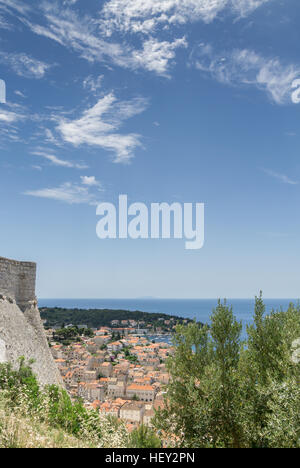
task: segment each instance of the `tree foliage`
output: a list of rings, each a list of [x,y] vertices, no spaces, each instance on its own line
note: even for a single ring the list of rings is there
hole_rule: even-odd
[[[133,430],[129,438],[129,448],[161,448],[161,442],[153,429],[145,425],[141,425],[141,426]]]
[[[190,320],[184,318],[161,313],[152,313],[137,311],[103,309],[79,309],[77,308],[71,309],[55,307],[43,307],[38,310],[40,310],[41,318],[47,321],[46,323],[47,327],[60,326],[67,324],[72,324],[76,325],[85,324],[90,328],[97,328],[101,326],[106,326],[111,327],[111,320],[127,320],[142,321],[155,327],[161,327],[167,330],[171,327],[164,326],[164,320],[168,320],[173,319],[174,323],[182,323],[186,320]]]
[[[155,420],[156,428],[162,430],[168,442],[183,447],[300,447],[300,397],[299,380],[300,360],[292,359],[293,346],[300,337],[300,308],[291,305],[287,311],[272,312],[269,316],[265,316],[265,308],[261,294],[255,300],[254,323],[247,328],[247,342],[241,342],[242,325],[235,318],[231,308],[219,302],[211,317],[211,326],[200,327],[195,322],[186,327],[178,326],[174,341],[175,351],[167,364],[171,377],[170,382],[166,389],[165,408],[157,412]]]

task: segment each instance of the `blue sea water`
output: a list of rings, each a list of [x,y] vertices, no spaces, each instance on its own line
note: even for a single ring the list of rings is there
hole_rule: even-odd
[[[210,316],[217,303],[217,299],[154,299],[39,299],[39,307],[57,307],[87,309],[112,309],[116,310],[120,309],[133,311],[137,310],[145,312],[158,313],[163,313],[197,320],[203,323],[210,323]],[[254,299],[228,299],[227,304],[233,307],[233,312],[237,319],[243,323],[243,339],[246,335],[246,325],[251,324],[254,310]],[[266,313],[281,309],[286,310],[291,302],[297,305],[300,301],[297,299],[265,299],[264,302],[266,306]]]

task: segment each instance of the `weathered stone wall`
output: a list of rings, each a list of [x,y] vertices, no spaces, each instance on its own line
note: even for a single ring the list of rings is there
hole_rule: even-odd
[[[23,313],[15,302],[6,299],[2,296],[0,299],[0,362],[11,362],[15,368],[18,366],[18,361],[21,356],[25,356],[26,362],[33,359],[32,370],[36,375],[40,384],[43,386],[53,384],[63,386],[62,380],[49,348],[45,334],[43,330],[38,309],[36,307],[32,307]],[[26,318],[30,316],[30,321]]]
[[[36,275],[36,264],[31,262],[21,262],[0,257],[0,293],[15,300],[19,307],[23,310],[31,303],[36,301],[35,293]]]
[[[0,257],[0,362],[11,362],[14,366],[18,366],[18,360],[21,356],[25,357],[26,361],[34,360],[32,368],[42,386],[49,384],[64,385],[49,348],[46,337],[40,317],[35,294],[36,270],[36,264],[28,262],[21,262],[10,260]]]
[[[5,342],[1,339],[0,340],[0,363],[4,363],[7,362],[6,347],[6,346]]]

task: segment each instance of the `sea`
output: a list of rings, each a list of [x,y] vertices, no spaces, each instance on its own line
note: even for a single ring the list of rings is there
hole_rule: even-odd
[[[86,309],[104,309],[138,311],[154,313],[162,313],[191,319],[195,319],[200,322],[210,324],[210,317],[213,309],[217,306],[218,299],[155,299],[149,298],[143,299],[139,298],[137,299],[39,299],[39,307],[56,307]],[[238,321],[241,321],[243,325],[242,338],[246,339],[246,326],[253,322],[254,304],[254,299],[227,299],[227,305],[232,306],[234,314]],[[290,303],[299,305],[299,299],[264,299],[267,314],[274,310],[287,310]]]

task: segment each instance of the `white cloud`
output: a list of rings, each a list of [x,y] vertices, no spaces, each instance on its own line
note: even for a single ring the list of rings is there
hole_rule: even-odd
[[[114,63],[126,66],[127,57],[130,52],[130,48],[114,43],[109,43],[101,38],[97,31],[98,29],[95,20],[87,15],[79,17],[75,12],[67,8],[61,8],[55,3],[42,3],[44,18],[47,21],[45,27],[26,20],[24,21],[31,29],[35,33],[53,40],[64,46],[74,50],[83,58],[91,62],[102,61],[106,58],[110,58]]]
[[[0,62],[3,63],[8,64],[16,74],[23,77],[40,79],[44,77],[44,76],[47,71],[51,66],[41,61],[31,57],[23,53],[10,54],[4,52],[0,52]]]
[[[5,29],[7,30],[11,29],[11,26],[7,21],[1,14],[0,17],[0,27],[1,29]]]
[[[26,195],[41,198],[49,199],[64,202],[71,205],[74,204],[83,204],[96,205],[99,201],[96,194],[90,192],[90,187],[75,183],[67,182],[58,187],[52,188],[48,188],[36,190],[30,190],[23,193]]]
[[[59,142],[57,140],[54,136],[51,130],[49,129],[44,129],[46,138],[45,138],[48,143],[51,143],[59,146]]]
[[[232,6],[232,10],[237,12],[238,15],[242,16],[246,16],[251,13],[251,12],[264,5],[265,4],[269,3],[273,0],[231,0]]]
[[[111,151],[115,154],[114,162],[127,162],[134,156],[134,151],[137,147],[141,146],[140,135],[131,133],[127,134],[120,134],[118,131],[124,121],[143,112],[147,106],[147,100],[140,98],[136,98],[129,101],[118,101],[113,94],[109,94],[98,100],[97,104],[92,107],[85,110],[80,118],[73,120],[66,119],[65,117],[57,117],[58,122],[57,129],[64,141],[72,144],[77,147],[84,144],[105,149]]]
[[[0,108],[0,121],[5,123],[7,124],[11,124],[23,119],[24,117],[23,115],[16,112],[10,111]]]
[[[101,33],[98,22],[93,18],[87,15],[79,17],[76,12],[68,8],[60,9],[56,3],[42,4],[44,17],[46,21],[46,25],[40,25],[24,19],[24,23],[35,33],[53,40],[63,46],[73,50],[86,60],[92,63],[105,61],[110,62],[118,66],[134,70],[141,68],[161,74],[165,76],[168,66],[169,60],[173,60],[175,56],[174,50],[178,47],[186,45],[185,39],[177,39],[172,42],[162,41],[151,39],[142,42],[141,48],[134,48],[128,45],[125,41],[121,44],[106,40]],[[93,82],[89,78],[85,85],[98,88],[100,83]]]
[[[206,23],[212,22],[222,11],[227,10],[237,16],[245,16],[264,4],[273,0],[108,0],[103,7],[103,13],[104,19],[102,23],[102,30],[109,34],[116,30],[135,33],[140,32],[147,34],[151,33],[156,30],[159,26],[181,25],[190,22],[202,21]]]
[[[21,142],[22,140],[20,133],[20,127],[26,122],[32,118],[32,114],[28,117],[26,108],[20,105],[15,103],[8,102],[4,105],[0,105],[0,137],[1,135],[0,143],[4,148],[4,144],[8,141],[13,142]]]
[[[30,7],[23,2],[19,0],[0,0],[0,11],[16,15],[14,14],[18,13],[24,15],[26,15],[30,9]]]
[[[281,174],[268,169],[263,169],[264,172],[268,175],[279,180],[283,183],[291,185],[298,185],[298,182],[291,179],[287,176],[285,174]]]
[[[81,169],[85,169],[89,167],[84,164],[75,163],[70,161],[60,159],[56,156],[43,151],[35,151],[31,153],[31,154],[42,157],[47,160],[51,162],[53,165],[62,167],[71,168]]]
[[[266,91],[273,101],[278,104],[283,104],[291,101],[292,89],[293,81],[300,76],[300,67],[293,65],[284,65],[276,58],[265,58],[251,50],[236,50],[223,54],[215,54],[210,45],[202,45],[197,51],[197,56],[193,58],[194,63],[196,67],[203,72],[209,73],[218,81],[225,84],[238,85],[242,84],[255,86],[260,89]]]
[[[14,93],[18,96],[24,99],[27,97],[20,91],[19,90],[15,90]]]
[[[140,63],[143,67],[150,71],[154,71],[158,74],[168,76],[167,73],[170,63],[175,57],[175,50],[179,47],[187,47],[187,42],[185,38],[178,39],[173,42],[168,42],[166,41],[160,42],[152,38],[144,42],[143,46],[143,50],[137,50],[133,52],[133,58],[137,65]]]
[[[91,76],[86,77],[83,82],[83,88],[88,90],[95,94],[100,89],[102,88],[102,84],[104,77],[104,75],[101,75],[97,77],[94,77],[90,75]]]
[[[222,12],[232,14],[236,17],[246,16],[260,6],[274,0],[108,0],[99,12],[98,16],[93,16],[76,12],[76,0],[52,1],[43,1],[37,5],[40,15],[39,23],[35,21],[34,13],[27,15],[30,8],[22,2],[10,0],[0,0],[0,12],[18,12],[22,21],[36,34],[52,40],[76,52],[83,58],[91,62],[99,62],[108,61],[118,66],[135,70],[142,68],[166,76],[170,61],[174,61],[176,48],[186,45],[183,39],[164,40],[153,38],[159,27],[163,30],[179,25],[200,21],[207,23],[212,21]],[[134,47],[123,40],[121,44],[107,39],[115,30],[134,33],[141,32],[146,34],[146,38],[142,39],[141,47]],[[46,71],[39,67],[42,74]]]
[[[24,122],[26,120],[25,109],[21,106],[14,104],[8,103],[4,106],[0,106],[0,134],[2,138],[2,144],[5,140],[16,141],[20,141],[19,130],[19,124]]]
[[[82,176],[80,177],[83,185],[92,186],[100,186],[100,183],[96,180],[95,176]]]

